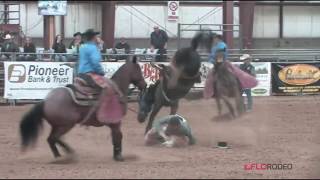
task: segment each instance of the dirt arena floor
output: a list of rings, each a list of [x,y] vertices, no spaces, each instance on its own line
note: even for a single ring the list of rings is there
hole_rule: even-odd
[[[7,178],[148,178],[320,178],[320,96],[274,97],[260,97],[254,98],[254,110],[240,118],[233,121],[221,122],[212,121],[212,117],[216,115],[216,106],[214,100],[181,100],[179,114],[183,115],[190,123],[197,141],[196,145],[185,148],[146,147],[143,143],[143,133],[146,124],[139,124],[134,112],[129,111],[123,122],[123,133],[124,137],[123,152],[126,161],[121,163],[112,161],[112,151],[110,129],[103,127],[98,128],[92,127],[88,128],[77,126],[63,138],[76,150],[78,157],[78,162],[71,164],[52,164],[53,157],[46,141],[50,128],[47,123],[40,137],[36,148],[24,154],[20,154],[20,141],[18,132],[19,122],[22,115],[30,109],[32,105],[28,105],[12,107],[0,106],[0,178]],[[245,170],[244,165],[248,163],[277,163],[292,164],[292,170]],[[221,149],[215,148],[216,141],[227,141],[230,145],[231,149]],[[164,108],[157,117],[165,115],[170,111]],[[137,110],[137,103],[130,103],[129,107]]]

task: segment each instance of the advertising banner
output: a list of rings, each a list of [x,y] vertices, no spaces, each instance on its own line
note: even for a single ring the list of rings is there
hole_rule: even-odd
[[[272,63],[272,92],[277,95],[286,95],[307,94],[320,94],[320,63]]]
[[[4,98],[11,99],[42,99],[53,89],[60,86],[64,86],[72,83],[73,79],[73,69],[69,66],[65,65],[64,63],[54,62],[4,62],[5,74],[5,83]]]
[[[269,62],[254,62],[250,63],[255,67],[256,76],[257,82],[258,80],[258,85],[252,89],[251,94],[252,92],[252,96],[270,96],[271,94],[271,63]],[[240,66],[241,62],[234,62],[231,64],[236,64],[234,65]]]
[[[46,62],[4,62],[5,72],[5,89],[4,98],[11,99],[42,99],[53,89],[57,87],[64,86],[73,82],[74,72],[72,68],[75,63]],[[269,96],[271,87],[271,63],[265,62],[258,62],[256,63],[252,63],[256,70],[258,86],[252,89],[252,96]],[[159,69],[153,68],[149,62],[140,62],[139,64],[141,68],[143,76],[148,85],[155,83],[159,78]],[[125,63],[123,62],[101,62],[102,66],[105,72],[105,76],[109,78]],[[197,83],[193,86],[196,88],[203,88],[209,71],[213,66],[211,63],[203,62],[200,67],[201,79],[201,83]],[[160,64],[169,65],[169,63],[165,62]],[[233,63],[237,65],[241,63]],[[132,84],[130,88],[134,87]]]

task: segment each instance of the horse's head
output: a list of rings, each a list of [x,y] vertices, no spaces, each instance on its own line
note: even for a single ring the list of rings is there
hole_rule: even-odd
[[[142,71],[140,66],[137,62],[137,58],[135,55],[130,62],[130,60],[126,62],[128,64],[129,68],[129,76],[130,82],[139,88],[139,90],[143,90],[145,89],[147,85],[144,78],[142,74]]]
[[[126,63],[121,66],[115,73],[112,77],[112,79],[116,82],[120,89],[124,94],[126,94],[129,86],[131,84],[133,84],[139,88],[139,90],[144,90],[146,87],[146,83],[143,77],[141,69],[139,65],[136,60],[136,57],[133,57],[131,61],[131,59],[126,61]]]

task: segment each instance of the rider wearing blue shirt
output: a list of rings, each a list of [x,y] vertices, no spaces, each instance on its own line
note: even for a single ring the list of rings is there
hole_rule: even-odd
[[[104,74],[103,68],[102,67],[100,63],[101,58],[101,54],[100,51],[97,46],[94,37],[99,33],[97,32],[93,32],[93,30],[89,30],[85,33],[91,37],[93,38],[89,38],[87,42],[80,47],[79,52],[79,67],[78,72],[79,74],[92,73],[98,74],[103,76]]]
[[[100,32],[96,32],[92,29],[88,29],[83,35],[86,41],[80,48],[79,51],[79,59],[78,72],[77,72],[79,77],[87,82],[89,86],[94,87],[92,88],[100,89],[107,86],[108,85],[104,82],[108,80],[104,78],[104,71],[100,63],[102,57],[97,45],[97,36]],[[98,80],[96,79],[100,79],[100,81]]]
[[[214,42],[215,46],[211,49],[211,54],[209,56],[209,62],[214,64],[215,62],[215,58],[217,50],[224,50],[224,60],[226,60],[228,56],[227,49],[228,49],[227,45],[223,42],[222,37],[221,35],[216,35],[214,38]]]

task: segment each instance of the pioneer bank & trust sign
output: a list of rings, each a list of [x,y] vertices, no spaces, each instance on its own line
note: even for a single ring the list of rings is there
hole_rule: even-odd
[[[70,76],[68,76],[73,74],[72,69],[66,66],[61,65],[57,67],[42,67],[38,65],[15,64],[14,64],[10,64],[8,68],[8,81],[12,83],[22,83],[27,82],[32,83],[56,83],[61,84],[68,83],[70,80]]]

